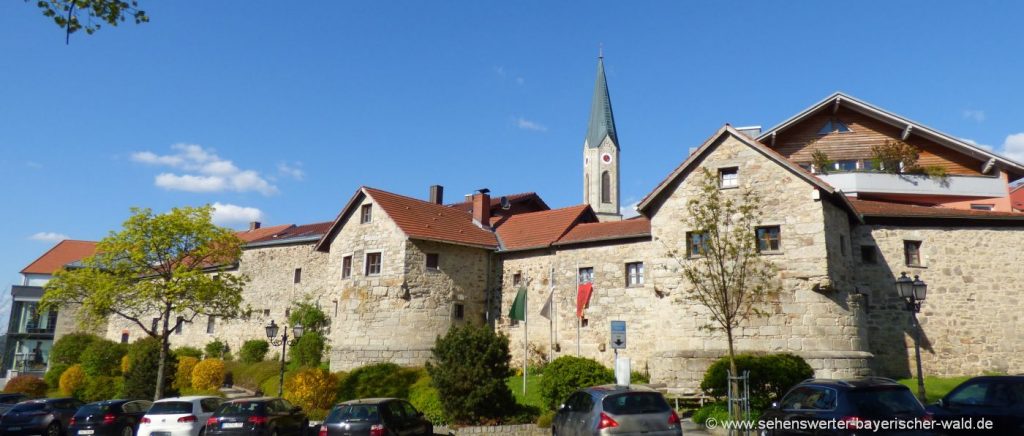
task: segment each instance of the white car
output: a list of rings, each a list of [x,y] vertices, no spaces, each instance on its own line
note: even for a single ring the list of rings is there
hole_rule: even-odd
[[[141,420],[137,434],[139,436],[197,436],[201,434],[208,419],[221,404],[224,400],[218,397],[206,396],[189,396],[161,399],[154,402]]]

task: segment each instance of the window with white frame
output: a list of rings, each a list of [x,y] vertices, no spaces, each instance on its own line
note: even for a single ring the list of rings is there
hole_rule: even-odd
[[[641,262],[634,262],[632,263],[627,263],[626,268],[627,286],[630,287],[643,286],[644,282],[644,264]]]
[[[366,253],[365,272],[364,270],[366,276],[375,276],[381,274],[382,262],[382,255],[379,251],[375,253]]]
[[[580,284],[587,283],[592,283],[594,278],[594,267],[585,267],[579,268],[578,275],[578,279]]]
[[[738,187],[738,168],[734,167],[730,168],[723,168],[719,169],[719,186],[723,189],[734,188]]]

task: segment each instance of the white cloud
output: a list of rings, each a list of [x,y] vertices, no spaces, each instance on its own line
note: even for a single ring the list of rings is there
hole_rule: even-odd
[[[38,241],[51,242],[58,242],[64,240],[69,239],[69,236],[65,234],[54,232],[39,232],[29,236],[29,239]]]
[[[498,77],[502,78],[506,77],[507,74],[504,67],[502,66],[496,66],[493,68],[495,73]]]
[[[636,210],[639,202],[637,201],[632,203],[627,206],[620,206],[620,214],[622,215],[623,219],[627,219],[635,217],[640,215]]]
[[[211,149],[207,149],[195,144],[176,144],[171,147],[176,153],[168,155],[161,155],[148,151],[136,152],[131,155],[132,161],[153,165],[170,167],[181,171],[181,173],[161,173],[155,177],[155,185],[164,189],[192,192],[220,192],[229,190],[239,192],[255,191],[265,195],[271,195],[278,192],[278,188],[266,180],[256,170],[242,170],[231,161],[220,157]]]
[[[1007,136],[1003,144],[1002,150],[1002,154],[1015,161],[1024,163],[1024,132],[1013,134]]]
[[[523,85],[525,84],[525,80],[523,77],[519,76],[515,78],[515,80],[518,85]]]
[[[216,201],[213,205],[213,212],[212,219],[215,224],[224,226],[228,226],[232,224],[237,224],[248,223],[254,221],[260,221],[263,216],[263,212],[257,208],[241,206],[230,204],[223,204]]]
[[[981,122],[985,121],[986,117],[986,113],[982,110],[971,109],[967,109],[962,111],[962,116],[966,119],[972,120],[980,123]]]
[[[526,130],[541,132],[545,132],[548,130],[547,127],[536,122],[520,117],[516,119],[516,125],[519,129]]]
[[[280,174],[293,178],[295,180],[302,180],[305,174],[301,167],[302,167],[302,162],[296,162],[290,165],[287,163],[278,163],[278,170]]]

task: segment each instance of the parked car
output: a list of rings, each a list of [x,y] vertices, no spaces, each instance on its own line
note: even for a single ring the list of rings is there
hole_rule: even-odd
[[[63,434],[71,419],[83,402],[72,398],[51,398],[26,401],[16,404],[0,418],[0,435],[35,435],[42,434],[48,436],[59,436]]]
[[[144,415],[153,403],[150,401],[117,399],[90,403],[79,408],[69,423],[68,436],[134,436]]]
[[[561,405],[552,422],[552,434],[566,436],[621,434],[643,434],[649,436],[681,436],[682,432],[679,418],[660,392],[643,386],[628,386],[606,385],[587,388],[574,393]]]
[[[0,415],[4,414],[12,408],[16,404],[27,400],[28,398],[25,394],[17,393],[11,393],[7,394],[0,394]]]
[[[233,400],[222,404],[206,422],[206,436],[221,435],[237,435],[280,436],[290,435],[303,436],[309,425],[308,417],[301,407],[295,406],[283,399],[277,398],[262,397]]]
[[[319,436],[404,436],[433,435],[433,425],[407,401],[393,398],[375,398],[348,401],[334,406],[330,411],[319,431]]]
[[[870,377],[850,380],[812,379],[800,383],[790,389],[780,402],[773,403],[771,408],[762,414],[761,422],[771,420],[795,422],[802,421],[808,422],[845,421],[848,428],[867,421],[880,422],[884,420],[923,421],[932,420],[931,416],[908,388],[891,379],[878,377]],[[916,435],[932,435],[936,433],[921,430],[903,431],[858,431],[854,430],[836,430],[825,433],[839,435],[883,434]],[[814,429],[791,429],[787,430],[763,430],[761,435],[798,435],[817,434]],[[906,425],[918,426],[917,422]]]
[[[950,434],[1024,434],[1024,376],[980,376],[964,381],[933,405],[928,406],[927,410],[933,414],[936,420],[951,422],[965,418],[976,421],[973,425],[977,426],[980,419],[990,420],[993,424],[992,430],[964,429],[958,432],[950,430]]]
[[[142,418],[138,430],[138,436],[198,436],[202,431],[207,420],[223,402],[222,398],[209,396],[187,396],[156,400]]]

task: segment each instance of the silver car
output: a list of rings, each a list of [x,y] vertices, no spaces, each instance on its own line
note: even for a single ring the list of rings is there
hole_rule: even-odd
[[[626,386],[606,385],[587,388],[573,393],[559,409],[552,423],[552,434],[562,436],[619,435],[642,434],[646,436],[682,436],[679,417],[659,392],[643,386]]]

